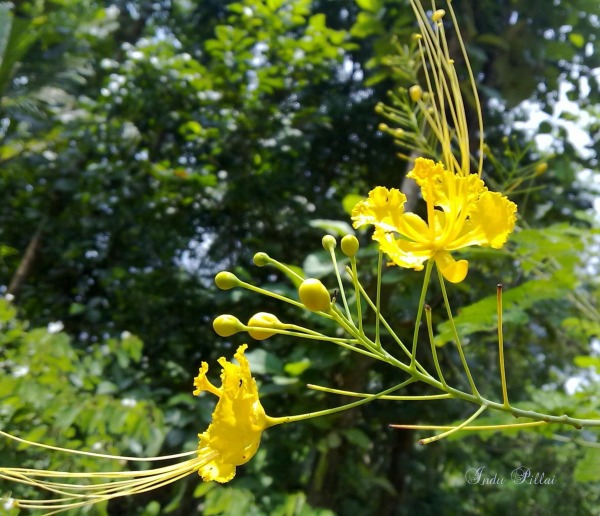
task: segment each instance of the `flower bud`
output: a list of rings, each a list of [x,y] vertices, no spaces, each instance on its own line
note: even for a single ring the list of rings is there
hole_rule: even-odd
[[[260,329],[252,330],[248,330],[249,335],[256,340],[263,340],[268,338],[275,334],[276,332],[265,329],[270,327],[277,328],[282,324],[275,315],[269,313],[261,312],[251,317],[247,325],[249,327],[260,327]]]
[[[223,271],[218,273],[215,277],[215,282],[218,288],[222,290],[228,290],[233,288],[239,285],[240,281],[234,274],[227,271]]]
[[[389,126],[388,125],[384,123],[380,123],[378,126],[378,130],[382,132],[385,132],[389,130]]]
[[[359,247],[359,243],[357,238],[353,235],[347,235],[342,238],[341,243],[341,248],[343,253],[347,256],[351,258],[357,254]]]
[[[325,250],[329,251],[334,250],[337,244],[335,237],[331,235],[325,235],[322,239],[322,245]]]
[[[537,164],[534,170],[535,174],[535,176],[537,176],[541,175],[546,172],[548,168],[548,164],[546,162],[542,162],[538,164]]]
[[[253,260],[253,261],[256,266],[261,267],[266,266],[269,262],[269,257],[266,253],[262,252],[259,252],[254,255]]]
[[[446,13],[444,9],[437,9],[432,15],[432,21],[434,22],[438,22],[444,17]]]
[[[423,91],[419,85],[414,85],[409,88],[409,95],[411,99],[413,102],[417,102],[421,100],[423,95]]]
[[[303,281],[298,290],[300,299],[306,308],[312,311],[322,311],[329,312],[331,305],[331,299],[328,291],[320,280],[312,278],[310,278]]]
[[[224,314],[217,317],[213,322],[213,328],[218,335],[222,337],[228,337],[243,330],[243,324],[234,316],[228,314]]]

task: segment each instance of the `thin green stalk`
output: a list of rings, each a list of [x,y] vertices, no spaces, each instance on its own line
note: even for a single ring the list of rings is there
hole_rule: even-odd
[[[432,354],[433,359],[435,368],[438,374],[438,376],[444,388],[448,387],[441,369],[438,358],[437,353],[436,347],[434,342],[434,338],[432,322],[432,317],[431,308],[429,305],[425,305],[425,311],[428,333],[431,346]]]
[[[357,344],[361,344],[363,343],[356,339],[346,339],[331,337],[324,335],[317,335],[301,332],[290,331],[271,327],[247,326],[243,326],[242,331],[254,331],[263,329],[273,333],[289,336],[301,338],[309,340],[314,340],[330,342],[350,350],[370,357],[379,360],[389,363],[390,362],[379,354],[357,347]]]
[[[344,289],[341,277],[339,271],[336,258],[335,251],[332,247],[329,250],[331,259],[333,264],[336,277],[338,282],[339,290],[341,296],[348,320],[352,321],[352,316],[351,316]]]
[[[440,270],[437,266],[439,280],[450,324],[452,329],[459,354],[472,391],[476,397],[480,398],[480,396],[473,379],[461,345],[460,340],[452,314],[448,298],[444,279]]]
[[[475,420],[483,411],[487,409],[487,405],[483,404],[478,409],[474,414],[462,423],[456,427],[453,427],[452,429],[432,437],[420,440],[419,443],[423,445],[440,440],[455,432],[460,430],[465,427],[471,422]]]
[[[429,400],[452,399],[452,395],[445,393],[447,394],[427,395],[390,395],[382,396],[378,399],[400,401],[412,401]],[[330,388],[307,383],[307,388],[314,390],[352,397],[369,397],[369,394]]]
[[[501,382],[503,398],[503,404],[508,407],[510,405],[508,400],[506,376],[505,371],[504,347],[503,342],[503,323],[502,318],[503,314],[502,303],[502,284],[497,284],[497,307],[498,329],[499,362],[500,368]]]
[[[375,325],[376,323],[375,334],[375,342],[378,347],[381,348],[380,335],[380,323],[379,314],[381,313],[380,306],[381,285],[382,275],[382,268],[383,254],[380,249],[378,254],[377,275],[376,300],[376,318]]]
[[[269,426],[305,420],[323,416],[330,415],[356,407],[367,403],[398,390],[415,381],[413,378],[409,378],[409,379],[397,385],[373,395],[369,396],[358,401],[354,402],[334,408],[292,416],[286,416],[274,418],[269,418]]]
[[[361,297],[359,287],[358,275],[357,268],[356,258],[353,256],[351,259],[352,275],[352,279],[355,291],[357,312],[358,324],[359,333],[363,333],[362,309],[361,308]]]
[[[393,330],[381,312],[379,312],[378,317],[388,333],[397,343],[408,358],[412,357],[411,353],[401,340]],[[367,302],[367,303],[377,314],[376,306],[370,298],[360,283],[358,283],[359,288],[360,292]],[[430,376],[427,370],[417,361],[416,362],[417,368],[425,375]],[[347,272],[350,273],[347,268]]]
[[[422,290],[419,302],[413,338],[411,358],[411,362],[410,366],[413,371],[416,367],[416,354],[418,342],[419,330],[423,310],[428,286],[430,280],[431,272],[434,261],[429,259],[426,266]]]

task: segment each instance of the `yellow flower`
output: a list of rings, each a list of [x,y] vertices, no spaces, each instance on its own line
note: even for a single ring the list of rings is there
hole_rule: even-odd
[[[235,475],[236,467],[247,462],[255,455],[260,442],[262,431],[273,424],[274,420],[266,415],[258,397],[258,390],[255,381],[252,377],[248,361],[244,355],[247,345],[240,346],[234,356],[239,365],[231,363],[222,357],[218,361],[222,368],[221,378],[222,386],[218,389],[205,377],[209,366],[203,361],[199,373],[193,382],[196,389],[193,394],[198,396],[203,390],[219,396],[219,400],[213,413],[212,422],[206,431],[199,435],[198,457],[205,457],[209,459],[199,467],[198,472],[205,481],[229,482]]]
[[[418,183],[427,206],[428,223],[414,213],[404,211],[406,196],[398,190],[378,186],[370,192],[367,200],[359,202],[353,210],[352,217],[354,228],[370,224],[375,226],[374,240],[378,242],[381,250],[389,256],[393,263],[402,267],[421,270],[425,261],[433,258],[446,280],[456,283],[465,279],[468,269],[467,260],[455,261],[449,252],[473,245],[501,248],[514,228],[516,217],[516,205],[501,194],[489,191],[477,174],[459,175],[445,169],[443,165],[424,158],[416,158],[415,168],[407,175]]]

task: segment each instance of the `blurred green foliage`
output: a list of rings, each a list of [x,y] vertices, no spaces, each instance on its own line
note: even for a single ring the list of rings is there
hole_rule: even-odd
[[[375,185],[400,186],[406,168],[388,135],[378,131],[377,102],[394,102],[389,92],[410,86],[415,74],[409,39],[416,26],[406,0],[245,0],[237,2],[47,0],[0,4],[0,286],[15,299],[0,302],[0,422],[4,430],[50,444],[128,454],[174,453],[195,448],[196,435],[209,424],[212,400],[191,397],[191,383],[201,359],[211,363],[248,337],[218,338],[209,325],[216,315],[228,311],[246,321],[256,311],[273,311],[281,320],[303,322],[303,316],[246,292],[217,292],[210,279],[219,269],[230,268],[242,278],[293,294],[294,287],[285,276],[251,266],[251,255],[260,250],[321,277],[330,269],[319,247],[321,235],[346,227],[348,206]],[[598,366],[589,341],[599,333],[592,186],[577,179],[581,169],[597,169],[599,84],[596,44],[600,8],[595,0],[545,2],[453,0],[483,99],[487,146],[486,180],[509,194],[520,207],[520,227],[505,252],[472,251],[469,280],[452,290],[472,369],[487,395],[499,394],[493,298],[496,282],[505,284],[507,369],[511,398],[587,417],[599,417],[598,382],[581,368]],[[205,484],[193,477],[135,500],[118,500],[90,512],[101,514],[501,514],[509,510],[542,514],[591,514],[600,503],[597,453],[543,432],[463,437],[418,448],[415,433],[388,430],[387,423],[447,423],[462,418],[472,408],[441,400],[433,403],[374,403],[351,412],[267,432],[258,454],[228,486]],[[268,410],[274,417],[338,404],[341,400],[304,389],[308,382],[351,390],[373,390],[397,382],[397,372],[319,344],[309,345],[277,337],[251,346],[250,357]],[[383,309],[401,338],[410,336],[422,277],[415,272],[389,269],[384,276]],[[116,467],[96,460],[67,458],[1,441],[2,462],[82,471]],[[465,483],[465,472],[476,465],[506,475],[523,464],[559,479],[553,486],[475,486]],[[440,341],[448,341],[441,294],[434,289],[429,296]],[[557,118],[528,130],[517,125],[528,117],[525,100]],[[377,257],[364,234],[361,275],[368,286]],[[570,139],[565,121],[575,120],[590,138],[583,148]],[[445,369],[455,371],[459,361],[449,344],[439,349]],[[563,394],[566,381],[587,377],[576,395]],[[537,149],[534,136],[544,133],[553,139],[548,150]],[[547,172],[523,181],[540,160],[548,162]],[[467,97],[469,124],[475,128],[472,104]],[[559,104],[561,87],[573,105]],[[587,432],[576,439],[598,440],[597,434]],[[449,372],[448,381],[463,381]]]

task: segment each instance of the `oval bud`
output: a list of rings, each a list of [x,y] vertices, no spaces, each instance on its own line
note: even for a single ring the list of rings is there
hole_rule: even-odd
[[[343,253],[347,256],[351,258],[357,254],[359,247],[359,242],[357,238],[353,235],[347,235],[342,238],[341,243],[341,248]]]
[[[228,290],[233,288],[239,285],[240,281],[233,273],[227,271],[223,271],[218,273],[215,277],[215,282],[218,288],[222,290]]]
[[[542,162],[538,164],[537,164],[535,168],[535,176],[538,176],[544,174],[548,169],[548,165],[546,162]]]
[[[324,249],[330,251],[334,249],[337,245],[336,238],[331,235],[325,235],[322,239],[322,245]]]
[[[432,15],[432,21],[435,22],[439,22],[445,15],[446,14],[444,9],[437,9]]]
[[[256,340],[263,340],[268,338],[275,334],[275,331],[270,331],[264,328],[278,328],[281,324],[277,317],[269,313],[261,312],[252,316],[248,322],[247,327],[260,327],[260,329],[252,330],[248,330],[249,335]]]
[[[417,102],[421,100],[423,95],[423,93],[422,88],[418,85],[414,85],[409,88],[409,95],[410,97],[413,102]]]
[[[322,311],[329,312],[331,305],[331,298],[329,292],[320,280],[312,278],[310,278],[303,281],[298,290],[299,296],[301,301],[305,307],[312,311]]]
[[[253,258],[253,262],[256,266],[261,267],[266,266],[269,262],[270,258],[269,257],[266,253],[262,252],[259,252],[255,254]]]
[[[228,337],[243,330],[243,324],[234,316],[228,314],[224,314],[217,317],[213,322],[213,328],[218,335],[222,337]]]

